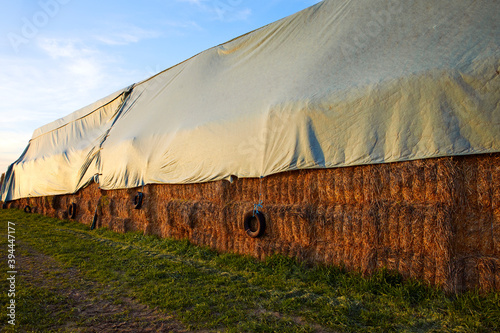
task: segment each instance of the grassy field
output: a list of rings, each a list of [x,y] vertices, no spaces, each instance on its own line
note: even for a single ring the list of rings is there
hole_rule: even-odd
[[[217,253],[209,249],[193,246],[187,241],[166,240],[134,233],[118,234],[104,229],[91,231],[85,226],[71,221],[63,221],[11,209],[0,211],[0,242],[2,261],[0,274],[1,316],[0,328],[2,332],[179,332],[201,331],[206,332],[483,332],[500,331],[500,294],[479,295],[471,292],[457,297],[448,296],[438,290],[427,287],[415,281],[403,281],[399,275],[384,271],[370,278],[366,278],[332,267],[308,267],[284,256],[273,256],[262,262],[244,256]],[[16,327],[9,324],[7,314],[9,284],[8,277],[8,221],[14,222],[16,273],[15,297],[16,305]]]

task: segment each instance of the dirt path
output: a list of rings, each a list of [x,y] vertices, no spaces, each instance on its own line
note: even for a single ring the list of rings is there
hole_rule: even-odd
[[[59,327],[54,327],[53,331],[80,332],[188,332],[185,328],[171,316],[167,315],[113,291],[113,288],[86,279],[74,268],[65,268],[54,259],[35,250],[27,244],[22,243],[23,255],[19,257],[19,266],[23,267],[19,277],[31,285],[57,293],[67,300],[70,306],[67,310],[75,313],[71,320],[64,323]],[[42,310],[51,312],[50,307]]]

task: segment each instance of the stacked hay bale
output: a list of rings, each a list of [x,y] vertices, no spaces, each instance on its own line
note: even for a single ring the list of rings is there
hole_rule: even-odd
[[[96,211],[98,216],[97,227],[106,227],[119,232],[136,231],[179,239],[187,239],[196,244],[208,246],[218,250],[251,255],[260,258],[279,253],[310,262],[339,265],[368,274],[384,267],[398,271],[406,278],[416,278],[455,292],[476,288],[483,290],[500,290],[500,153],[458,157],[447,157],[396,163],[329,169],[291,171],[274,175],[261,179],[236,179],[231,183],[224,181],[196,184],[170,185],[151,185],[136,189],[104,191],[93,184],[72,195],[17,200],[9,205],[21,208],[29,204],[38,212],[61,218],[68,218],[67,207],[74,202],[78,207],[76,220],[89,225]],[[243,215],[252,210],[261,200],[268,227],[261,238],[249,238],[243,227]],[[134,209],[133,198],[140,191],[144,192],[144,202],[140,209]]]

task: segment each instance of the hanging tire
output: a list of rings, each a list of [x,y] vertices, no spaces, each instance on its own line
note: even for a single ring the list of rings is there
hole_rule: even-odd
[[[27,204],[24,208],[24,212],[27,213],[31,213],[32,211],[30,206],[28,205]]]
[[[68,215],[70,219],[74,219],[76,216],[76,212],[77,208],[76,203],[71,203],[68,207]]]
[[[142,192],[138,192],[134,198],[134,209],[139,209],[143,206],[142,205],[144,194]]]
[[[261,237],[264,233],[266,228],[266,222],[264,214],[260,212],[254,212],[253,210],[245,214],[244,219],[244,229],[248,236],[255,238]]]
[[[8,207],[7,203],[5,201],[2,205],[2,209],[7,209]]]

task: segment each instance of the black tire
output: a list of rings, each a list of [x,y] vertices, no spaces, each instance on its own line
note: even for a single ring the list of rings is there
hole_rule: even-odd
[[[144,194],[142,192],[138,192],[134,198],[134,209],[139,209],[143,206],[142,205]]]
[[[27,213],[31,213],[32,211],[30,206],[28,205],[27,204],[24,208],[24,212]]]
[[[264,233],[266,228],[266,222],[265,217],[263,213],[259,212],[249,211],[251,212],[246,213],[244,217],[244,229],[248,236],[255,238],[261,237]]]
[[[76,216],[77,207],[76,203],[71,203],[68,207],[68,216],[70,219],[74,219]]]
[[[5,201],[2,205],[2,209],[7,209],[8,207],[7,203]]]

